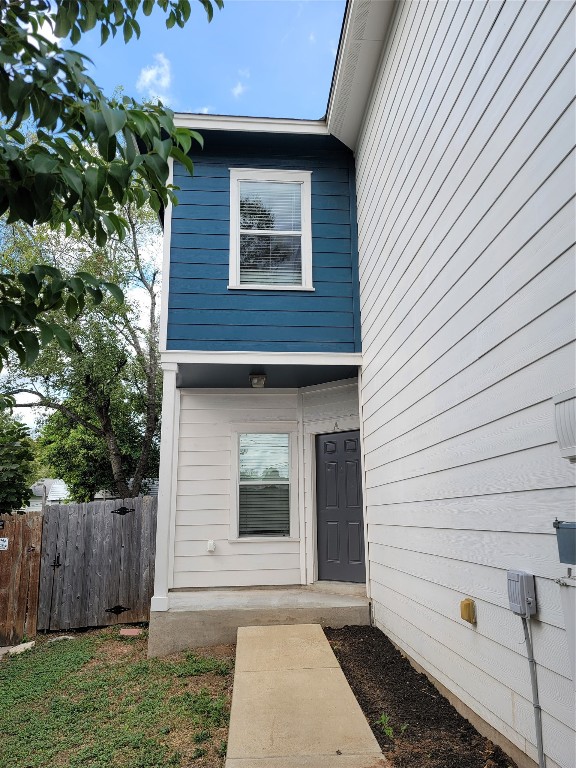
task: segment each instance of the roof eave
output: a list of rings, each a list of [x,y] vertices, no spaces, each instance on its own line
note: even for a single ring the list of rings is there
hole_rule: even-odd
[[[399,0],[348,0],[343,25],[329,98],[327,112],[327,130],[351,149],[355,150],[373,83],[389,31],[395,7]]]
[[[326,120],[303,120],[284,118],[268,118],[237,116],[214,115],[186,113],[175,113],[174,120],[176,126],[202,130],[211,130],[241,132],[254,132],[296,134],[329,135]]]

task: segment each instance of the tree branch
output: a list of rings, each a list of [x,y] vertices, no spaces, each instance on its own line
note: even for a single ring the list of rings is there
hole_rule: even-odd
[[[96,427],[88,421],[71,410],[66,406],[49,399],[39,393],[32,390],[21,389],[6,393],[11,395],[20,394],[31,394],[39,397],[41,401],[33,403],[17,403],[17,408],[39,407],[49,408],[60,412],[73,422],[81,425],[94,434],[100,437],[104,437],[104,432]]]

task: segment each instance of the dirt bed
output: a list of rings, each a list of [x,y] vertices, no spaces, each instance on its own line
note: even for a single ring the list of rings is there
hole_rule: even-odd
[[[379,629],[368,627],[346,627],[342,629],[325,629],[326,634],[348,681],[383,751],[393,768],[517,768],[516,764],[489,740],[480,735],[470,723],[459,714],[428,680],[425,675],[418,673]]]

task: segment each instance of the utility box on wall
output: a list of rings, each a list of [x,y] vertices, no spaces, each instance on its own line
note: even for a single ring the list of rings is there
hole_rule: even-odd
[[[564,521],[555,520],[553,524],[556,531],[556,536],[560,562],[569,565],[576,565],[576,522]]]
[[[572,463],[576,463],[576,388],[557,395],[553,398],[555,425],[558,444],[560,451],[562,457],[567,459]]]

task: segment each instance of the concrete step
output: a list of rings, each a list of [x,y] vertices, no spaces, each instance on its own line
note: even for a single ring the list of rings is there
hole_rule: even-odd
[[[310,625],[239,628],[238,636],[233,695],[226,768],[372,768],[384,768],[387,764],[364,716],[320,627],[316,625]]]
[[[353,583],[349,582],[323,581],[319,581],[305,587],[303,588],[310,591],[323,592],[333,594],[348,595],[366,598],[366,584]]]
[[[349,594],[339,594],[302,587],[284,588],[261,588],[177,591],[169,594],[169,610],[165,612],[152,611],[150,618],[148,656],[160,656],[195,647],[235,643],[238,627],[281,625],[316,624],[323,626],[340,627],[348,625],[366,625],[370,623],[369,601],[365,595]]]

